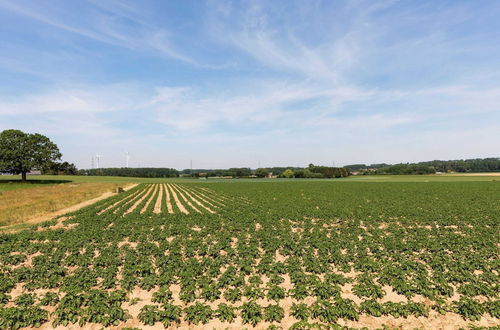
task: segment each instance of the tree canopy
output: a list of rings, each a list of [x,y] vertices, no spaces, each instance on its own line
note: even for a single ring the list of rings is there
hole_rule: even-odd
[[[26,174],[34,169],[41,170],[49,167],[62,156],[56,144],[51,141],[48,137],[37,133],[31,134],[20,131],[21,130],[10,129],[0,132],[0,171],[3,171],[22,175],[22,180],[26,182]]]

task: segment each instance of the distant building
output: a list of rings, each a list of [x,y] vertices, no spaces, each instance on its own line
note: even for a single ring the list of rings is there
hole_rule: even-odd
[[[27,173],[29,175],[41,175],[41,171],[39,170],[34,170]]]

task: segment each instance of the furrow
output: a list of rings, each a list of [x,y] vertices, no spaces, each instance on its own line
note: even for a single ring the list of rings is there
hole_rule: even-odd
[[[181,190],[177,188],[173,183],[172,186],[176,191],[177,191],[179,195],[185,202],[185,203],[198,213],[201,213],[201,211],[192,204],[184,195],[181,191]]]
[[[172,194],[172,196],[176,204],[180,211],[181,212],[185,214],[189,214],[189,212],[180,201],[176,193],[170,185],[171,184],[167,184],[167,186],[170,190]]]
[[[193,201],[201,207],[208,211],[210,213],[215,214],[215,211],[214,211],[200,202],[197,198],[193,197],[187,190],[181,188],[184,186],[176,185],[177,188],[184,193]]]
[[[159,188],[158,197],[155,204],[154,210],[153,212],[157,214],[161,213],[162,204],[163,192],[163,185],[161,184],[159,184]]]
[[[225,206],[224,199],[213,191],[209,190],[201,190],[204,189],[200,187],[198,188],[202,191],[197,191],[198,193],[203,194],[205,198],[211,200],[211,201],[219,204],[223,207]],[[216,198],[215,196],[219,197],[221,199]]]
[[[163,184],[163,185],[165,192],[165,196],[166,200],[167,210],[169,214],[173,214],[174,213],[172,205],[170,198],[170,194],[168,189],[166,185],[167,184]]]
[[[154,187],[154,185],[151,185],[146,193],[139,198],[128,210],[124,212],[123,216],[128,214],[135,210],[141,202],[149,196]]]
[[[123,202],[125,202],[138,194],[144,190],[138,190],[133,193],[112,204],[98,212],[97,215],[100,215],[105,212]]]
[[[113,212],[114,214],[118,213],[118,211],[122,210],[128,205],[132,203],[142,196],[142,195],[147,193],[150,187],[148,184],[145,188],[140,191],[140,193],[139,193],[129,200],[123,204],[118,208],[116,208]]]
[[[221,207],[212,203],[217,203],[217,202],[214,201],[212,202],[209,201],[207,196],[206,196],[202,193],[196,190],[189,187],[183,186],[185,190],[189,191],[199,199],[206,203],[207,204],[215,208],[219,208]],[[223,207],[224,205],[220,202],[218,202],[219,205],[220,203]]]
[[[140,212],[142,214],[146,211],[148,207],[151,203],[156,195],[157,194],[158,186],[159,185],[155,184],[154,187],[153,191],[151,195],[143,207]]]

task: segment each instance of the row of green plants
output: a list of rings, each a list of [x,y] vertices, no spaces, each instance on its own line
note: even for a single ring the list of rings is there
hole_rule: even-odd
[[[412,315],[425,318],[430,313],[455,313],[472,322],[486,316],[499,319],[500,253],[498,243],[500,206],[497,199],[500,189],[498,182],[442,183],[401,183],[293,182],[184,183],[186,187],[226,206],[219,209],[217,214],[154,214],[152,202],[144,214],[140,214],[146,199],[130,214],[113,213],[113,208],[97,217],[99,211],[147,186],[142,185],[77,212],[63,222],[68,228],[50,229],[55,220],[16,234],[0,234],[0,327],[12,328],[38,325],[47,322],[58,325],[97,323],[107,327],[127,320],[127,311],[122,305],[132,299],[131,291],[137,288],[153,292],[153,303],[141,311],[140,318],[144,325],[157,320],[174,324],[180,320],[194,324],[217,318],[228,322],[238,316],[251,327],[255,320],[279,323],[281,312],[280,301],[291,297],[295,304],[290,313],[305,327],[311,322],[334,322],[339,319],[357,320],[359,315],[405,317]],[[380,302],[386,295],[385,287],[391,287],[394,292],[407,299],[407,303]],[[347,284],[361,301],[360,305],[342,297],[342,290]],[[13,299],[12,290],[21,283],[25,294]],[[180,294],[174,298],[169,290],[172,285],[180,285]],[[210,310],[210,305],[224,299],[226,304]],[[36,296],[34,290],[52,291],[46,295]],[[417,296],[428,301],[425,305],[413,301]],[[47,313],[45,306],[53,306],[55,312]],[[264,307],[255,302],[263,300],[268,301]],[[307,305],[303,302],[311,297],[314,302]]]

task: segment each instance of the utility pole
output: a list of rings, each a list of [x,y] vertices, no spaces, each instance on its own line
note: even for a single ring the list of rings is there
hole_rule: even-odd
[[[104,156],[97,154],[96,155],[96,168],[99,169],[100,167],[100,158]]]

